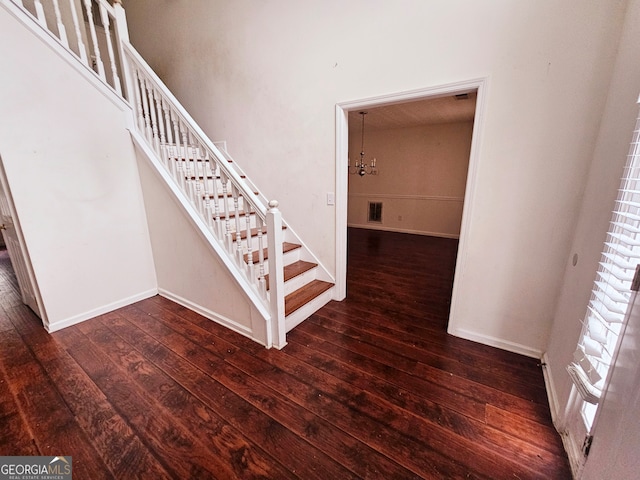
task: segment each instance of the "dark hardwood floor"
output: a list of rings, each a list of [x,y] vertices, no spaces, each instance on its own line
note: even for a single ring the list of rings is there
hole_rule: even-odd
[[[369,478],[374,479],[569,479],[571,474],[559,437],[552,426],[542,374],[538,361],[449,336],[446,329],[457,244],[454,240],[361,230],[349,230],[348,300],[331,303],[288,334],[288,345],[281,351],[266,349],[161,297],[155,297],[49,335],[29,309],[21,304],[5,250],[0,252],[0,455],[72,455],[75,479],[194,478],[331,479]]]

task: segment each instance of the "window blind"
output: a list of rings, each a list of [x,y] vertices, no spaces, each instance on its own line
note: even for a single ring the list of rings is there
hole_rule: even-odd
[[[607,235],[584,319],[581,335],[572,362],[567,368],[568,372],[578,391],[584,400],[593,404],[598,404],[610,366],[614,360],[620,333],[623,328],[632,293],[631,287],[640,259],[640,115],[636,125]]]

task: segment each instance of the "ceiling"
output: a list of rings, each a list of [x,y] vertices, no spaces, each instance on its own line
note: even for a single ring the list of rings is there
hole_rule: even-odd
[[[359,111],[366,111],[365,122],[366,131],[379,129],[404,128],[428,124],[461,122],[474,120],[476,100],[477,95],[475,91],[467,94],[446,96],[439,97],[359,110],[349,112],[349,124],[351,128],[360,128],[362,121]],[[465,98],[455,98],[461,96]]]

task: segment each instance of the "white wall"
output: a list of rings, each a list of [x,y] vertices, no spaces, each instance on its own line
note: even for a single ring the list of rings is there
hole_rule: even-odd
[[[425,125],[416,127],[367,130],[365,139],[366,161],[370,161],[375,156],[379,175],[349,175],[348,225],[363,228],[370,228],[452,238],[459,237],[473,126],[472,121]],[[349,149],[352,166],[359,157],[361,147],[361,130],[351,127],[349,135]],[[383,202],[382,223],[368,223],[368,202]]]
[[[546,348],[579,206],[607,92],[626,1],[585,2],[549,0],[528,3],[514,0],[428,2],[423,0],[377,1],[366,0],[301,2],[297,0],[180,2],[141,0],[127,3],[132,41],[214,140],[227,140],[231,153],[268,197],[278,199],[284,216],[324,264],[335,271],[335,210],[326,204],[326,193],[335,191],[335,104],[485,77],[488,85],[479,130],[475,194],[467,200],[467,231],[463,233],[459,263],[465,265],[456,279],[455,315],[450,326],[453,333],[538,357]]]
[[[134,150],[126,126],[123,104],[111,101],[52,50],[10,16],[4,8],[0,8],[0,62],[3,70],[0,92],[0,150],[18,215],[45,308],[51,331],[156,293],[156,280]]]
[[[566,365],[570,362],[581,330],[580,320],[584,318],[586,308],[615,201],[639,108],[636,102],[640,93],[640,63],[638,59],[638,46],[640,42],[640,0],[631,0],[629,5],[607,102],[593,155],[590,172],[579,214],[573,242],[566,258],[566,267],[546,357],[550,391],[553,399],[552,406],[560,426],[564,424],[564,408],[570,393],[571,383],[565,370]],[[637,471],[615,461],[615,456],[610,456],[607,467],[597,466],[599,472],[608,471],[608,478],[633,478]],[[637,422],[628,422],[616,428],[627,437],[639,437]],[[618,382],[635,382],[634,373],[627,367],[617,370]],[[597,430],[594,447],[608,449],[607,442],[598,441],[599,434]],[[590,460],[585,473],[586,478],[603,478],[589,474]],[[574,267],[571,261],[574,253],[578,255],[578,263]],[[579,443],[583,439],[574,439]]]

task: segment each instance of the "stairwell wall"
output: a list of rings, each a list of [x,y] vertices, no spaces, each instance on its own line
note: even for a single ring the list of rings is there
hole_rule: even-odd
[[[231,154],[268,198],[278,200],[285,219],[331,271],[336,272],[336,211],[326,203],[327,193],[336,190],[336,105],[483,78],[486,83],[472,195],[465,197],[464,221],[450,333],[538,357],[546,348],[582,195],[607,93],[626,5],[624,0],[585,2],[546,0],[526,3],[511,0],[430,2],[425,0],[375,1],[370,0],[301,2],[296,0],[179,2],[137,0],[126,5],[132,42],[214,140],[226,140]]]
[[[73,324],[157,293],[156,279],[134,148],[126,128],[128,115],[126,104],[100,90],[50,47],[9,14],[4,8],[0,8],[0,61],[3,71],[0,92],[0,149],[10,187],[48,319],[47,328],[51,331]]]

